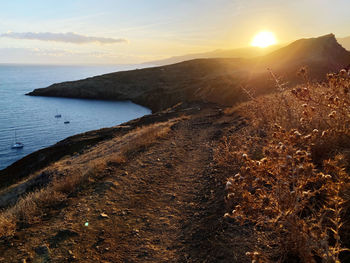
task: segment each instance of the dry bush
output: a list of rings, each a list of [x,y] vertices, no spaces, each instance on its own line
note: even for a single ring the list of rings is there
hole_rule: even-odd
[[[23,225],[33,224],[39,222],[45,213],[45,209],[50,209],[57,206],[66,201],[68,195],[77,190],[77,187],[81,185],[87,176],[79,172],[77,172],[70,175],[55,177],[50,184],[46,187],[27,194],[19,199],[15,205],[0,214],[0,236],[9,236],[14,235],[17,223]]]
[[[118,155],[111,157],[108,159],[107,164],[110,165],[116,166],[126,163],[127,160],[126,157],[121,154],[118,154]]]
[[[312,262],[315,255],[326,258],[326,262],[336,262],[338,254],[341,250],[339,241],[340,215],[342,211],[341,205],[344,201],[340,194],[348,176],[339,163],[343,160],[339,155],[336,160],[329,160],[324,162],[322,171],[316,169],[311,159],[310,147],[305,146],[312,139],[307,136],[300,136],[298,131],[285,132],[277,131],[275,135],[275,140],[270,141],[264,149],[264,158],[258,161],[251,159],[246,154],[236,153],[237,157],[243,164],[237,174],[228,180],[227,185],[228,194],[227,201],[232,210],[225,216],[233,218],[242,223],[248,221],[254,223],[257,231],[261,231],[260,236],[260,243],[257,248],[266,258],[283,261],[288,256],[299,257],[302,262]],[[329,244],[330,237],[334,238],[337,242]],[[318,136],[315,132],[314,137]]]
[[[37,222],[42,212],[36,201],[38,197],[37,192],[33,192],[19,199],[19,200],[16,204],[10,211],[11,212],[13,216],[15,216],[17,220],[29,224]]]
[[[226,199],[229,211],[225,216],[232,218],[241,223],[249,223],[253,224],[259,237],[255,252],[246,254],[257,262],[273,261],[286,262],[293,259],[299,262],[339,262],[339,255],[343,251],[342,242],[350,242],[344,239],[350,224],[345,219],[349,212],[349,191],[350,187],[349,174],[350,124],[350,98],[349,94],[350,80],[349,73],[343,70],[338,74],[328,75],[328,83],[318,84],[311,84],[308,79],[306,69],[301,69],[300,74],[305,80],[305,84],[297,87],[290,92],[286,91],[256,100],[255,108],[249,107],[251,115],[258,116],[244,133],[248,138],[242,140],[239,135],[232,136],[224,141],[217,151],[217,161],[232,173],[237,172],[235,176],[229,178],[226,185],[228,193]],[[249,105],[241,106],[247,109]]]
[[[2,212],[0,215],[0,237],[7,236],[11,236],[15,233],[16,227],[16,221],[14,217],[11,213],[7,212]]]
[[[61,177],[58,177],[54,178],[51,184],[52,190],[55,192],[63,193],[65,194],[69,194],[75,191],[78,186],[81,185],[84,179],[84,175],[78,170],[73,173],[72,172]]]
[[[36,192],[35,191],[35,196],[36,202],[38,207],[43,208],[50,208],[59,205],[67,199],[67,197],[65,193],[57,191],[54,187],[51,187],[47,188],[41,189]]]
[[[145,127],[141,127],[139,128],[135,131],[136,135],[132,140],[130,140],[124,145],[123,146],[120,151],[121,156],[125,156],[126,159],[130,156],[131,156],[137,152],[145,150],[147,147],[154,143],[159,139],[164,138],[170,131],[173,124],[172,122],[168,122],[166,123],[162,123],[157,125],[153,125]]]

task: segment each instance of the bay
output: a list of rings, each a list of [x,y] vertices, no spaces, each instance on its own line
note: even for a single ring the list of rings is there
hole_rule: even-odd
[[[14,162],[35,151],[49,146],[69,136],[91,130],[114,126],[150,113],[149,109],[128,101],[120,102],[61,98],[39,97],[26,96],[25,94],[37,88],[46,87],[54,83],[81,79],[94,76],[124,70],[133,69],[137,66],[73,66],[17,65],[0,64],[0,170],[5,168]],[[23,149],[11,149],[15,139],[15,133],[18,141],[24,144]],[[60,114],[62,118],[55,118],[55,114]]]

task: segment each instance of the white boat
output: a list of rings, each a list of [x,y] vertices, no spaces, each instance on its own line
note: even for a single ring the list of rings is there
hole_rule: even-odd
[[[19,142],[15,142],[12,147],[12,149],[19,149],[24,147],[23,143]]]
[[[16,134],[16,130],[15,132],[15,138],[14,143],[11,148],[14,149],[20,149],[24,147],[24,144],[20,142],[17,141]]]

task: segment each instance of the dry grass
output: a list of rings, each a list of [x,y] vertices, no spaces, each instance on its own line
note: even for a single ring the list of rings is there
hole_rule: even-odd
[[[137,129],[135,132],[137,135],[134,139],[130,140],[124,145],[123,146],[121,150],[121,155],[124,156],[128,157],[132,155],[136,152],[144,150],[149,146],[154,143],[158,140],[165,137],[170,131],[170,129],[172,125],[168,124],[164,124],[162,125],[153,125],[150,127],[144,128],[142,127]]]
[[[13,214],[6,211],[0,214],[0,236],[11,236],[15,234],[16,226],[16,220],[13,215]]]
[[[41,189],[30,193],[20,198],[14,206],[0,213],[0,237],[13,235],[19,225],[39,223],[45,212],[50,210],[65,202],[70,195],[82,189],[93,182],[99,180],[105,175],[104,171],[109,164],[118,165],[126,162],[128,158],[145,149],[167,135],[171,129],[171,127],[180,119],[176,119],[171,121],[152,125],[136,129],[135,131],[120,138],[115,142],[108,142],[104,145],[97,146],[95,150],[89,152],[70,162],[69,167],[66,160],[57,163],[53,165],[56,171],[56,175],[47,187]],[[51,166],[47,169],[54,169]]]
[[[228,192],[226,199],[228,210],[226,216],[243,224],[252,222],[259,237],[255,251],[246,253],[255,262],[288,262],[293,259],[299,262],[338,262],[344,245],[350,246],[346,233],[350,230],[348,219],[350,203],[349,194],[350,184],[349,176],[350,122],[350,77],[348,72],[342,71],[338,74],[328,75],[328,83],[312,84],[308,79],[306,68],[299,72],[305,83],[288,92],[272,73],[280,93],[253,100],[235,109],[251,120],[252,125],[244,130],[240,135],[236,134],[225,139],[217,151],[216,158],[219,164],[227,168],[228,173],[237,174],[228,179],[226,187]]]

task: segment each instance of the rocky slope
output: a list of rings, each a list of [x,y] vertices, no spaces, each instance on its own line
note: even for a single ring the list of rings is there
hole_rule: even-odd
[[[275,72],[282,75],[289,82],[294,84],[298,82],[296,71],[302,66],[308,66],[311,70],[310,75],[312,79],[319,80],[323,79],[326,73],[337,70],[350,64],[350,53],[337,43],[335,35],[331,34],[317,38],[299,40],[268,55],[252,59],[198,59],[171,65],[159,67],[113,73],[77,81],[67,82],[52,85],[46,88],[37,89],[27,95],[42,96],[51,96],[96,99],[121,100],[130,100],[141,105],[148,107],[154,111],[163,110],[179,102],[199,100],[231,105],[245,99],[245,94],[241,88],[254,89],[256,95],[268,92],[274,87],[266,69],[270,68]]]

